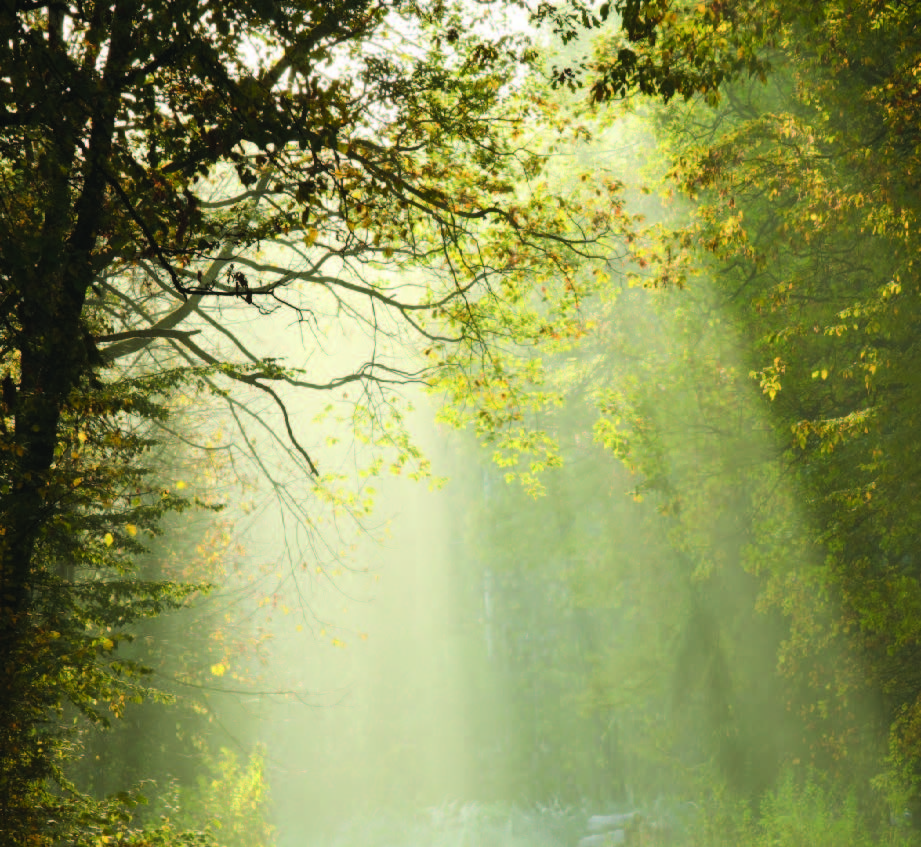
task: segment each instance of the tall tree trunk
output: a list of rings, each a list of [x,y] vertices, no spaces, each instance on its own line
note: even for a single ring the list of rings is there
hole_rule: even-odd
[[[15,269],[12,290],[4,293],[12,306],[13,344],[19,355],[19,387],[6,384],[4,402],[16,421],[12,448],[4,458],[6,490],[0,495],[0,709],[4,716],[0,741],[0,817],[6,830],[29,831],[28,784],[48,776],[42,750],[26,741],[30,729],[47,721],[61,696],[54,681],[36,670],[30,656],[35,627],[41,625],[35,616],[36,546],[44,527],[57,508],[64,489],[53,472],[61,419],[71,394],[93,367],[93,348],[82,322],[86,294],[98,270],[94,253],[104,226],[113,133],[118,102],[118,80],[124,76],[131,23],[130,9],[122,14],[116,5],[112,44],[101,84],[88,93],[63,90],[57,81],[54,43],[46,59],[50,69],[45,79],[47,98],[58,110],[36,170],[37,197],[44,197],[42,225],[31,254],[4,257]]]

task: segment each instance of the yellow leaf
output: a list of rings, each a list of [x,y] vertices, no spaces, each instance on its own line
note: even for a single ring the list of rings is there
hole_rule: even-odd
[[[311,246],[317,239],[319,234],[317,228],[311,228],[304,237],[304,241],[307,246]]]
[[[218,663],[211,666],[210,671],[212,675],[218,677],[223,676],[226,671],[226,667],[221,663]]]
[[[78,440],[82,443],[86,442],[88,438],[87,434],[82,431],[78,433]]]
[[[181,481],[177,481],[176,485],[176,489],[178,490],[182,490],[187,487],[187,486],[185,482],[180,480]]]
[[[827,369],[822,369],[821,372],[821,377],[823,380],[827,379],[829,373]]]
[[[72,482],[72,486],[75,488],[80,486],[84,478],[80,477],[75,477]]]
[[[110,533],[106,533],[103,539],[106,546],[111,546],[114,542],[114,536]]]
[[[126,527],[127,532],[132,536],[136,536],[137,532],[137,527],[132,524],[127,524]]]

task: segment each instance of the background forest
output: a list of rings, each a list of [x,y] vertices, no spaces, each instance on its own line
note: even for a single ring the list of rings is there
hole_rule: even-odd
[[[578,844],[591,814],[644,811],[581,843],[809,845],[917,844],[921,813],[921,559],[918,552],[919,346],[921,7],[878,0],[615,0],[601,4],[504,0],[125,0],[72,3],[12,0],[0,8],[0,822],[4,843],[25,845]],[[366,701],[338,690],[333,666],[374,681]],[[394,578],[376,549],[410,564]],[[388,623],[369,601],[377,580]],[[410,503],[411,524],[394,517],[396,503]]]

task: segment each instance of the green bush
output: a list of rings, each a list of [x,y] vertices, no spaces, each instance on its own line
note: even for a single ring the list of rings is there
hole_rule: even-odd
[[[904,847],[921,844],[917,832],[907,827],[893,826],[887,821],[874,820],[860,809],[855,793],[842,794],[815,774],[800,776],[789,770],[782,778],[775,789],[763,796],[756,815],[749,805],[717,796],[702,811],[681,847],[884,847]]]

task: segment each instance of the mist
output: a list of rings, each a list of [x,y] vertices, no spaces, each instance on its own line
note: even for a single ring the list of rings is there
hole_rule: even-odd
[[[823,794],[821,768],[832,767],[797,717],[800,696],[783,673],[790,619],[750,560],[770,559],[779,577],[821,565],[796,479],[782,471],[784,450],[765,413],[738,317],[701,274],[688,290],[638,285],[636,264],[584,308],[593,328],[585,339],[546,354],[540,366],[565,403],[538,410],[530,424],[559,443],[559,462],[541,471],[537,490],[520,482],[522,463],[509,467],[494,444],[438,422],[442,396],[405,391],[409,437],[432,465],[421,480],[399,472],[359,486],[375,503],[350,515],[312,521],[306,534],[277,512],[285,507],[276,484],[254,495],[262,505],[243,533],[248,557],[274,564],[269,637],[258,672],[260,696],[227,707],[229,739],[242,750],[260,749],[270,798],[266,810],[278,845],[546,844],[555,845],[754,843],[780,825],[787,803],[803,811],[791,832],[807,832],[817,818],[824,838],[849,840],[858,824],[849,799]],[[653,125],[627,118],[571,154],[597,171],[638,174],[626,190],[628,208],[642,211],[647,226],[676,222],[688,207],[664,203],[641,190],[644,180],[657,181]],[[308,366],[319,375],[347,371],[367,356],[365,336],[339,337],[330,318],[326,359],[311,351]],[[373,461],[367,445],[350,442],[334,461],[345,469]],[[409,371],[417,353],[395,338],[388,360]],[[880,704],[855,698],[851,708],[869,723]],[[817,607],[813,626],[827,625],[834,611]],[[794,577],[785,583],[789,591],[810,591]],[[310,406],[297,410],[300,419],[315,418]]]
[[[723,802],[713,785],[729,779],[741,801],[755,802],[781,777],[784,753],[798,749],[775,656],[785,628],[777,615],[759,608],[757,581],[736,566],[758,516],[795,505],[795,494],[778,478],[746,479],[749,466],[780,455],[758,410],[758,392],[747,384],[731,320],[712,322],[707,291],[654,293],[625,287],[606,314],[605,338],[551,361],[548,371],[570,387],[566,405],[540,423],[561,442],[562,466],[545,472],[543,496],[535,497],[504,477],[488,446],[436,424],[432,399],[419,395],[410,425],[442,486],[394,477],[377,485],[377,506],[341,563],[275,616],[267,679],[279,690],[302,692],[260,706],[259,727],[279,844],[544,843],[566,845],[617,843],[622,836],[682,844],[703,826],[701,808]],[[656,438],[658,479],[610,450],[608,427],[598,425],[599,405],[605,420],[633,412]],[[717,429],[708,411],[730,395],[735,418]],[[696,298],[710,325],[681,318],[680,298]],[[612,390],[621,397],[619,410],[597,393]],[[775,556],[798,541],[779,539]]]

